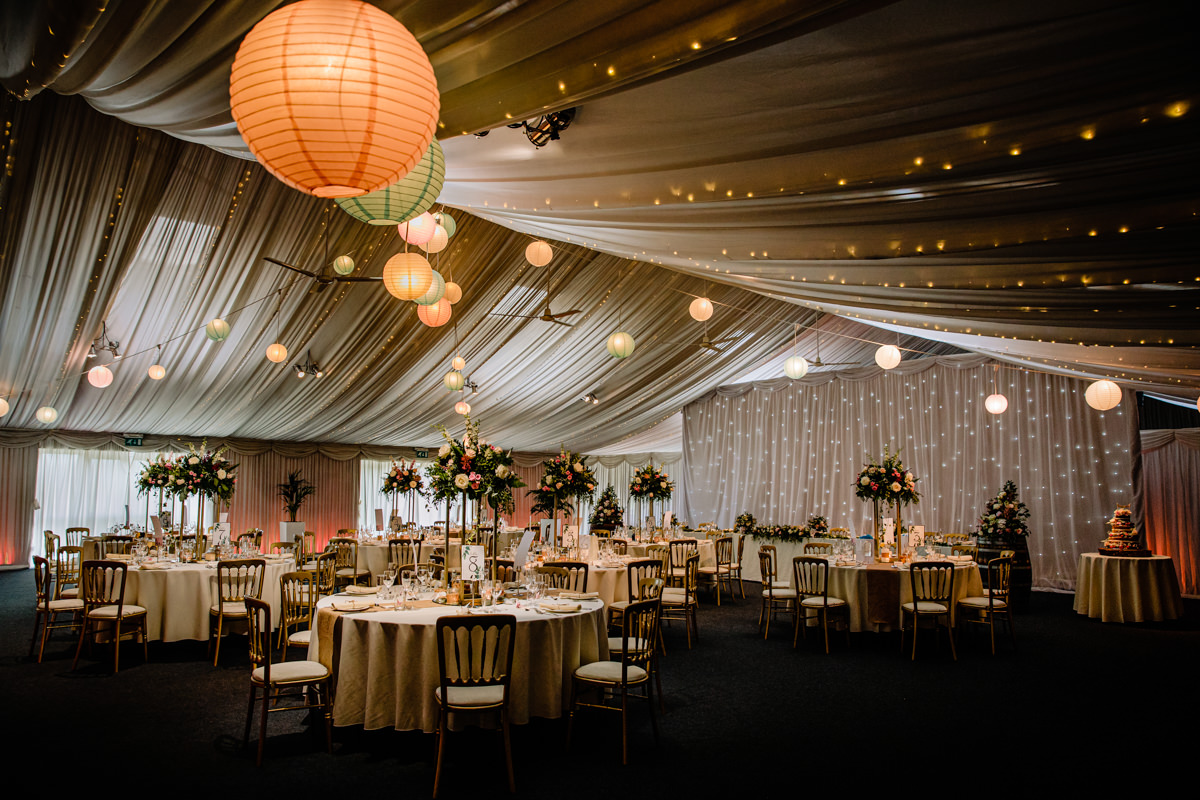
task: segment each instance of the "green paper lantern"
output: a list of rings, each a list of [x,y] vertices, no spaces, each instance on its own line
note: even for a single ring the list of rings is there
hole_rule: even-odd
[[[383,189],[356,197],[340,198],[336,200],[339,207],[357,220],[372,225],[395,225],[414,218],[427,211],[435,202],[442,189],[445,172],[444,156],[440,145],[435,139],[420,162],[401,180]]]

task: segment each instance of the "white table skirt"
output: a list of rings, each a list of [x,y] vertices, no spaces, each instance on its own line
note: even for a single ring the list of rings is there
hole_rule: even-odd
[[[209,609],[216,601],[216,561],[205,564],[179,564],[165,570],[128,568],[124,601],[147,608],[147,628],[150,639],[170,642],[184,640],[207,640],[209,633]],[[281,600],[280,579],[283,574],[294,569],[294,561],[287,560],[267,560],[261,599],[271,604],[272,622],[278,621]]]
[[[700,566],[716,567],[715,546],[712,540],[702,540],[697,540],[697,546],[700,557]],[[638,558],[647,558],[650,543],[630,543],[627,548],[627,555]],[[734,553],[736,557],[736,542]]]
[[[370,574],[370,581],[373,586],[376,582],[375,578],[383,573],[388,563],[389,547],[387,543],[360,543],[358,547],[357,565],[359,570],[367,570]],[[429,558],[436,550],[446,550],[445,540],[436,540],[422,541],[419,553],[419,562],[428,562]],[[455,559],[448,566],[458,567],[457,552],[452,546],[451,550],[455,555]],[[412,547],[403,548],[406,559],[411,558]],[[457,544],[459,540],[452,540],[452,544]]]
[[[1107,622],[1136,622],[1173,620],[1183,616],[1182,600],[1177,576],[1172,559],[1167,556],[1135,557],[1113,557],[1091,552],[1080,555],[1074,608],[1078,613]]]
[[[367,729],[391,728],[432,732],[437,728],[438,712],[434,691],[440,683],[435,628],[439,616],[458,613],[456,607],[346,614],[341,618],[340,651],[335,679],[334,723],[339,726],[362,725]],[[584,602],[581,612],[565,615],[545,615],[511,605],[500,606],[496,613],[512,613],[518,618],[510,693],[510,719],[513,724],[526,724],[532,717],[561,718],[569,702],[573,673],[579,666],[608,658],[605,606],[597,600]],[[319,661],[319,640],[313,635],[307,658]],[[325,597],[318,605],[327,606],[332,600]]]

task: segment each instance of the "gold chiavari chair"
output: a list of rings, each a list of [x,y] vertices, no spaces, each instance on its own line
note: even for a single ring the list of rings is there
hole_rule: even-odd
[[[732,578],[733,570],[733,539],[729,536],[721,536],[714,541],[714,549],[716,562],[715,566],[704,566],[699,569],[700,574],[711,577],[715,583],[717,596],[717,605],[721,606],[721,587],[724,582],[732,600],[734,586]]]
[[[35,597],[36,603],[34,629],[30,649],[31,657],[39,638],[39,626],[41,633],[37,656],[37,663],[41,663],[46,643],[52,630],[72,629],[82,625],[83,601],[76,598],[52,598],[52,579],[48,562],[44,557],[34,555]],[[71,622],[65,624],[56,622],[60,614],[71,614]]]
[[[661,607],[662,619],[669,620],[684,620],[687,633],[688,648],[691,649],[693,631],[697,641],[699,637],[697,620],[698,598],[698,580],[699,556],[698,552],[692,552],[688,557],[684,567],[683,587],[668,587],[663,589]]]
[[[691,554],[698,552],[698,542],[694,539],[678,539],[669,541],[668,548],[669,570],[666,577],[667,586],[682,587],[684,584],[687,560]]]
[[[804,555],[830,555],[832,552],[832,543],[805,542],[803,546],[803,551]]]
[[[617,555],[628,555],[628,540],[623,538],[612,538],[610,541],[613,553]]]
[[[731,563],[730,576],[731,580],[734,581],[733,585],[737,587],[742,598],[745,599],[744,589],[744,585],[742,577],[742,564],[746,535],[739,535],[737,538],[737,551],[735,560]],[[732,588],[730,594],[732,599]]]
[[[970,596],[957,601],[958,618],[957,623],[960,628],[965,620],[966,623],[985,624],[989,627],[992,655],[996,654],[995,627],[997,620],[1003,620],[1008,629],[1012,646],[1015,651],[1015,634],[1009,599],[1011,581],[1012,557],[999,557],[988,561],[989,588],[984,596]]]
[[[850,627],[849,606],[844,599],[828,595],[828,579],[829,563],[827,559],[813,556],[798,556],[793,559],[793,569],[796,589],[799,601],[793,645],[795,649],[801,630],[806,636],[810,611],[815,613],[818,621],[823,628],[826,654],[829,654],[829,618],[832,613],[844,614],[846,635],[848,645]]]
[[[66,544],[71,546],[82,547],[82,542],[83,538],[90,536],[90,529],[85,527],[68,527],[64,534]]]
[[[103,559],[111,555],[129,555],[132,551],[133,539],[133,535],[113,534],[106,534],[101,537],[100,546],[100,554]]]
[[[537,572],[543,575],[547,586],[551,588],[580,593],[587,591],[588,571],[588,566],[587,562],[563,561],[558,561],[538,567]]]
[[[358,542],[356,538],[339,536],[331,539],[329,543],[330,548],[337,554],[337,565],[336,572],[338,584],[358,584],[369,578],[369,571],[358,567]]]
[[[60,537],[51,530],[46,530],[43,535],[44,537],[44,556],[48,563],[55,563],[57,550],[60,545]]]
[[[655,558],[646,558],[632,561],[627,565],[626,574],[627,599],[615,601],[608,606],[608,627],[610,631],[619,631],[623,611],[631,603],[650,598],[642,596],[640,587],[648,580],[659,579],[664,583],[662,562]]]
[[[332,551],[326,551],[316,556],[314,562],[315,567],[314,572],[318,597],[330,595],[337,591],[337,578],[336,574],[337,554]]]
[[[423,541],[423,536],[419,534],[388,538],[388,558],[389,562],[398,564],[418,561]],[[414,559],[414,546],[417,555]]]
[[[321,663],[309,661],[287,661],[271,665],[271,617],[269,604],[256,598],[245,599],[249,636],[249,652],[252,669],[250,696],[245,729],[243,747],[248,746],[255,704],[261,689],[260,727],[256,763],[260,767],[262,763],[266,736],[268,713],[291,710],[315,710],[324,723],[327,752],[332,752],[331,700],[329,683],[330,673]],[[303,701],[303,705],[280,705],[279,700],[299,696]]]
[[[80,574],[81,597],[85,606],[83,623],[72,667],[75,670],[87,634],[101,624],[112,624],[114,629],[113,644],[114,650],[113,673],[119,670],[119,646],[122,635],[137,636],[143,644],[144,658],[148,660],[148,636],[146,628],[146,608],[125,602],[127,566],[124,562],[98,560],[83,561]],[[124,624],[132,624],[134,629],[121,632]]]
[[[240,551],[244,541],[252,544],[255,552],[262,552],[262,543],[263,531],[259,529],[249,529],[245,532],[237,537],[237,545]]]
[[[217,667],[221,642],[226,620],[247,619],[249,615],[246,599],[260,599],[265,568],[265,559],[235,559],[219,561],[217,567],[218,602],[210,606],[209,645],[214,654],[213,665]],[[215,637],[213,627],[213,617],[216,617]]]
[[[978,560],[978,547],[966,544],[957,544],[951,546],[951,556],[967,555],[970,556],[972,560]]]
[[[915,660],[917,633],[922,618],[930,619],[936,632],[940,620],[944,619],[950,642],[952,655],[957,661],[951,618],[951,610],[954,594],[953,590],[955,570],[950,562],[915,562],[910,567],[910,579],[912,600],[901,605],[901,652],[904,648],[905,622],[911,615],[913,622],[912,660]]]
[[[504,748],[509,792],[515,792],[509,726],[510,684],[515,646],[516,617],[508,614],[445,616],[438,618],[436,628],[440,681],[435,693],[439,708],[437,756],[433,794],[437,798],[450,728],[450,714],[457,712],[495,711],[499,714]]]
[[[316,545],[316,536],[315,532],[309,531],[305,531],[301,536],[299,540],[299,547],[297,561],[298,567],[305,570],[313,570],[317,567],[315,563],[317,554]]]
[[[77,598],[80,593],[79,585],[82,560],[82,547],[65,545],[58,548],[55,561],[55,578],[54,595],[55,599],[62,599]]]
[[[775,547],[771,545],[764,545],[759,548],[760,575],[762,584],[762,603],[759,624],[763,632],[764,639],[768,637],[770,620],[773,613],[790,611],[796,615],[797,593],[789,584],[775,580]]]
[[[308,571],[292,571],[281,576],[281,614],[277,647],[285,652],[284,656],[286,661],[286,649],[291,647],[307,649],[309,647],[312,622],[317,595],[315,574]]]

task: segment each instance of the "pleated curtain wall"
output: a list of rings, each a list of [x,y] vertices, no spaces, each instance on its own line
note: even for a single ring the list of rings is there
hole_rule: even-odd
[[[1141,435],[1146,540],[1151,552],[1171,556],[1179,574],[1181,589],[1184,594],[1200,594],[1200,449],[1200,429],[1181,429],[1177,430],[1146,430]]]
[[[858,535],[871,530],[871,505],[854,496],[854,482],[870,456],[881,459],[886,445],[919,478],[920,503],[903,510],[903,523],[924,525],[927,531],[964,532],[974,530],[983,505],[1011,478],[1031,511],[1029,543],[1036,587],[1073,589],[1079,553],[1096,551],[1117,503],[1133,503],[1130,442],[1136,442],[1136,408],[1129,392],[1119,407],[1103,413],[1086,406],[1082,382],[1064,377],[1016,369],[994,369],[994,363],[978,355],[916,359],[886,373],[873,368],[813,375],[797,382],[783,379],[720,388],[685,409],[681,512],[686,519],[732,525],[737,514],[750,511],[760,524],[803,524],[810,516],[821,515]],[[993,381],[1010,402],[1006,413],[994,417],[984,409],[984,399],[993,392]]]

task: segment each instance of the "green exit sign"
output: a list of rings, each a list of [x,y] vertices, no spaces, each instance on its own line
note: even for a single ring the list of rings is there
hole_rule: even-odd
[[[429,451],[425,449],[415,449],[416,457],[419,458],[428,458],[429,454]]]
[[[143,438],[140,436],[127,436],[124,437],[124,446],[129,447],[141,447],[143,443]]]

